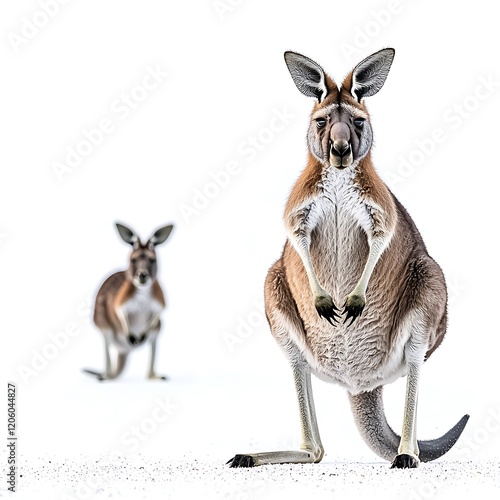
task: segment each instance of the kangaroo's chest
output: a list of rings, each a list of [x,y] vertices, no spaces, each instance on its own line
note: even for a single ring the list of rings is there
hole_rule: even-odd
[[[369,253],[368,236],[371,229],[371,220],[368,206],[363,198],[360,190],[355,184],[352,177],[347,176],[330,182],[325,182],[323,193],[316,201],[318,216],[316,223],[311,235],[311,257],[317,275],[320,282],[327,286],[327,290],[334,299],[345,300],[345,294],[350,293],[360,276]]]
[[[367,295],[367,304],[362,314],[351,327],[341,321],[333,327],[320,317],[314,307],[309,290],[309,286],[305,272],[300,277],[296,275],[292,281],[293,293],[303,320],[307,339],[303,352],[314,372],[321,378],[341,384],[353,393],[371,389],[382,381],[388,381],[400,375],[402,359],[402,349],[395,349],[394,355],[388,356],[387,341],[388,327],[386,317],[381,317],[379,306],[373,307],[381,292],[376,282],[372,280]],[[311,236],[310,253],[315,272],[321,285],[331,296],[337,307],[341,310],[348,294],[352,292],[361,276],[369,255],[369,236],[372,232],[371,207],[351,177],[347,176],[334,182],[325,183],[322,195],[315,200],[317,217]]]
[[[355,181],[355,175],[352,171],[343,175],[326,175],[321,185],[322,189],[318,198],[318,202],[323,212],[333,217],[339,230],[349,226],[354,220],[358,224],[364,226],[369,225],[369,217],[367,209],[366,200],[359,185]]]
[[[122,312],[128,324],[130,333],[137,335],[144,333],[156,323],[158,319],[158,316],[162,309],[161,305],[154,297],[150,288],[143,289],[138,289],[121,307]]]

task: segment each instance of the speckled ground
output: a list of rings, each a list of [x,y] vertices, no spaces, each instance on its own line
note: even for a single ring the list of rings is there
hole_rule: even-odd
[[[140,455],[113,459],[76,456],[66,459],[46,457],[28,460],[21,466],[18,491],[15,495],[16,500],[59,499],[63,500],[84,499],[234,499],[238,500],[282,498],[293,499],[356,499],[360,498],[381,499],[452,499],[461,498],[500,499],[500,463],[492,461],[474,462],[439,462],[423,465],[417,470],[391,470],[387,463],[324,462],[320,464],[267,466],[251,469],[230,469],[215,458],[171,460],[152,458]],[[11,496],[2,492],[0,496]]]

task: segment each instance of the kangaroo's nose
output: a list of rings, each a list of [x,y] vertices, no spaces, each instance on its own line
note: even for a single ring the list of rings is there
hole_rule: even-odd
[[[348,152],[350,148],[350,144],[347,140],[341,139],[342,140],[337,140],[333,141],[332,146],[332,153],[338,156],[343,156]]]
[[[331,154],[335,156],[342,157],[348,154],[350,147],[350,130],[346,123],[341,122],[337,122],[332,125],[330,130],[331,150]]]
[[[140,272],[138,276],[139,280],[141,283],[145,283],[147,279],[148,275],[146,272]]]

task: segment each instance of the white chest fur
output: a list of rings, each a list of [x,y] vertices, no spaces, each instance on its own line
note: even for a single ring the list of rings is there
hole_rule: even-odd
[[[347,294],[351,292],[361,275],[367,257],[372,223],[368,207],[355,180],[355,173],[353,169],[349,168],[343,171],[333,171],[329,168],[323,175],[320,194],[314,200],[314,220],[310,221],[312,230],[310,252],[315,271],[320,283],[324,287],[337,303],[341,304],[345,301]]]
[[[130,334],[138,336],[147,332],[150,328],[156,326],[160,313],[164,307],[153,297],[151,286],[145,287],[137,288],[133,296],[121,306],[121,311],[128,324]]]
[[[315,272],[321,285],[332,297],[337,306],[341,306],[360,278],[367,260],[374,224],[371,214],[382,209],[364,196],[356,183],[354,168],[341,171],[325,171],[321,186],[321,194],[314,199],[313,208],[309,213],[315,217],[310,221],[312,232],[310,252]],[[333,328],[313,310],[308,302],[304,307],[305,312],[310,310],[307,335],[313,346],[302,345],[302,351],[313,370],[321,378],[339,383],[354,393],[372,389],[382,382],[387,382],[401,375],[404,339],[389,357],[379,346],[383,345],[384,328],[375,313],[366,308],[363,317],[357,319],[355,324],[349,327],[341,323]]]
[[[339,236],[354,224],[361,226],[364,230],[368,232],[371,226],[371,222],[367,207],[366,201],[362,198],[360,189],[355,182],[355,168],[351,167],[342,171],[329,169],[324,173],[321,185],[324,194],[318,198],[316,202],[319,214],[325,216],[330,225],[336,226],[337,232]]]

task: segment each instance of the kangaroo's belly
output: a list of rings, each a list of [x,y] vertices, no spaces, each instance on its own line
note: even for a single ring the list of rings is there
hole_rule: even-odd
[[[153,328],[157,326],[162,306],[152,297],[150,293],[135,293],[135,295],[122,305],[122,312],[126,320],[128,327],[128,333],[133,336],[138,337],[148,333]]]
[[[304,354],[314,374],[325,381],[339,384],[353,394],[372,390],[378,386],[390,383],[405,374],[404,350],[408,337],[403,331],[390,350],[385,349],[386,340],[381,332],[371,331],[354,326],[348,330],[341,327],[330,331],[311,329],[307,331],[307,344]]]
[[[384,383],[389,383],[404,374],[404,346],[408,339],[405,331],[394,331],[394,316],[396,311],[398,294],[394,292],[394,272],[386,255],[381,257],[368,284],[365,309],[350,327],[343,323],[345,315],[333,326],[319,316],[314,306],[312,293],[303,264],[291,246],[289,252],[294,253],[292,271],[287,278],[305,328],[305,342],[300,342],[303,354],[316,375],[325,380],[338,383],[353,393],[368,391]],[[352,292],[362,273],[369,254],[367,235],[355,213],[337,206],[326,212],[312,233],[310,249],[312,263],[320,284],[331,295],[340,315],[348,294]]]

